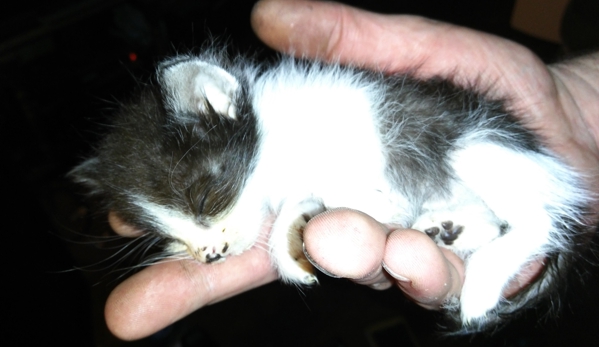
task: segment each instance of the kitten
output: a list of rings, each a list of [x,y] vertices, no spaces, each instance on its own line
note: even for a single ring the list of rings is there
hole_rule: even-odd
[[[211,48],[199,56],[180,55],[165,61],[157,68],[157,85],[147,86],[132,103],[125,105],[116,116],[113,127],[93,156],[69,173],[74,180],[89,187],[91,193],[105,196],[106,207],[132,225],[170,240],[167,250],[175,254],[187,254],[201,262],[212,263],[243,252],[255,243],[261,226],[269,215],[276,215],[268,243],[272,260],[283,281],[311,286],[318,281],[302,254],[302,229],[311,217],[330,208],[343,207],[360,210],[385,223],[391,223],[425,232],[441,247],[452,250],[466,261],[466,279],[460,296],[447,301],[447,312],[462,324],[462,332],[482,330],[504,320],[505,316],[533,303],[549,293],[556,276],[555,269],[565,269],[577,239],[590,230],[583,222],[591,200],[580,176],[553,154],[500,103],[442,80],[419,81],[403,75],[386,76],[381,73],[283,58],[275,64],[261,65],[241,56],[231,59]],[[549,265],[538,281],[512,299],[502,298],[502,290],[527,262],[544,255]]]

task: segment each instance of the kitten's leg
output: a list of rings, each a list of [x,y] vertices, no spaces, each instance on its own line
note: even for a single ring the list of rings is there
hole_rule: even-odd
[[[530,241],[523,238],[523,234],[531,228],[542,228],[551,229],[550,222],[546,215],[540,212],[537,216],[537,222],[522,223],[516,220],[509,233],[480,248],[469,257],[466,263],[466,280],[462,289],[460,300],[461,314],[464,323],[471,323],[475,321],[483,323],[489,311],[497,307],[500,302],[505,301],[502,292],[508,283],[528,262],[533,260],[535,256],[543,252],[544,241],[531,238]],[[530,218],[536,217],[531,212]]]
[[[550,235],[554,230],[552,219],[540,203],[530,196],[537,194],[537,192],[508,191],[504,192],[518,198],[522,204],[516,204],[512,208],[506,205],[498,206],[492,202],[490,204],[496,213],[504,218],[509,224],[507,232],[501,237],[496,238],[491,242],[480,247],[466,260],[466,279],[461,294],[461,312],[462,318],[466,323],[476,320],[484,320],[488,311],[496,307],[503,299],[502,292],[509,282],[524,266],[538,255],[550,250]]]
[[[503,301],[502,292],[511,279],[529,262],[539,256],[555,250],[560,237],[557,225],[567,217],[576,219],[576,209],[585,199],[576,179],[570,171],[555,160],[547,156],[535,153],[516,152],[497,145],[479,143],[455,152],[452,156],[453,166],[457,175],[467,187],[483,200],[499,219],[507,222],[509,226],[505,234],[480,247],[466,261],[466,277],[460,299],[462,320],[466,323],[473,322],[484,323],[486,315]]]
[[[312,266],[306,258],[303,251],[303,229],[311,217],[325,210],[321,202],[312,200],[306,200],[298,204],[285,203],[278,214],[273,226],[269,240],[270,253],[271,258],[279,273],[283,281],[288,282],[306,285],[317,283],[317,279],[313,272]]]

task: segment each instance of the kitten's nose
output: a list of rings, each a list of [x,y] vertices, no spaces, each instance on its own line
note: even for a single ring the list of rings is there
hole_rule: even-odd
[[[206,255],[206,263],[211,263],[216,261],[222,258],[222,255],[218,253],[211,253]]]

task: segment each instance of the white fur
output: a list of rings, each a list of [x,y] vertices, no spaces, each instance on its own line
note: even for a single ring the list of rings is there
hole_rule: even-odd
[[[323,74],[311,74],[290,64],[285,74],[276,73],[264,76],[258,81],[253,104],[259,117],[260,129],[263,139],[255,175],[257,184],[268,191],[269,204],[277,209],[287,199],[298,201],[311,197],[322,199],[328,208],[342,206],[353,208],[367,209],[376,216],[388,218],[394,209],[390,209],[388,195],[390,188],[384,175],[384,159],[381,144],[373,123],[372,96],[377,91],[354,85],[353,76],[336,69]],[[335,133],[331,135],[331,129],[336,129]]]
[[[501,293],[505,286],[521,269],[525,264],[548,251],[559,237],[553,225],[551,217],[546,209],[546,205],[559,205],[561,201],[575,201],[581,199],[577,191],[564,191],[563,183],[555,182],[549,170],[557,169],[559,164],[547,157],[525,155],[492,144],[482,143],[475,143],[454,154],[454,167],[457,174],[467,187],[480,197],[500,219],[509,221],[510,229],[508,233],[490,243],[483,243],[475,253],[468,259],[466,271],[466,280],[461,297],[462,316],[466,322],[476,319],[480,319],[502,299]],[[512,182],[508,185],[488,184],[503,181]]]
[[[289,257],[287,242],[290,227],[301,214],[313,215],[323,208],[346,207],[364,211],[381,220],[389,220],[399,211],[391,204],[390,189],[384,175],[384,159],[380,141],[374,126],[371,96],[377,92],[365,86],[356,86],[353,76],[340,70],[331,70],[324,74],[312,74],[290,63],[284,74],[275,72],[264,76],[256,83],[253,103],[258,118],[262,140],[257,164],[251,181],[247,186],[245,195],[260,192],[263,202],[278,215],[271,232],[270,247],[273,261],[284,280],[308,284],[314,281],[312,276],[299,269]],[[330,129],[337,129],[336,133],[331,136]]]
[[[208,228],[200,226],[191,215],[187,215],[177,210],[151,202],[147,197],[138,195],[133,198],[134,203],[145,211],[147,215],[153,216],[153,223],[157,225],[161,231],[177,241],[170,244],[167,250],[176,253],[186,252],[194,258],[202,262],[209,262],[210,254],[218,254],[222,260],[227,256],[240,254],[252,246],[257,239],[263,216],[259,207],[253,209],[240,203],[230,212],[222,218],[222,222]],[[249,222],[254,224],[246,224]]]
[[[454,225],[465,227],[459,238],[451,245],[447,245],[442,242],[437,243],[442,247],[448,248],[463,258],[465,258],[469,256],[482,245],[489,243],[498,237],[498,228],[503,222],[488,207],[482,200],[469,189],[464,186],[461,182],[454,182],[453,186],[451,189],[451,194],[447,199],[443,197],[432,199],[423,204],[421,214],[411,226],[414,229],[423,231],[431,227],[436,227],[443,231],[442,223],[446,221],[452,221]]]

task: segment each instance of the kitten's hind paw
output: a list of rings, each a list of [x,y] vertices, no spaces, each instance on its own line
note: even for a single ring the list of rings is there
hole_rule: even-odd
[[[446,245],[452,245],[462,232],[464,227],[460,225],[454,225],[453,221],[445,221],[441,223],[442,231],[438,226],[434,226],[426,229],[424,231],[429,237],[438,243],[442,242]]]
[[[484,205],[466,205],[464,206],[453,206],[450,208],[439,208],[427,211],[417,218],[412,228],[424,232],[441,247],[448,248],[455,252],[463,258],[467,256],[477,249],[505,233],[506,226]]]

